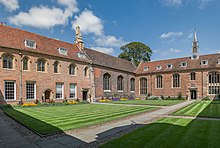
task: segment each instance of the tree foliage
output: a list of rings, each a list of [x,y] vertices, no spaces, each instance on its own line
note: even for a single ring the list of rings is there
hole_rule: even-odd
[[[118,56],[119,58],[124,59],[129,61],[133,61],[136,66],[138,66],[141,61],[150,61],[150,58],[152,54],[152,51],[149,46],[146,45],[140,42],[133,42],[129,43],[125,45],[120,48],[123,52]]]

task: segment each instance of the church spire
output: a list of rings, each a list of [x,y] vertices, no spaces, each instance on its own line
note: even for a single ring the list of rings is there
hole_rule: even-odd
[[[80,30],[80,28],[78,25],[75,30],[76,30],[76,34],[74,44],[77,44],[80,49],[83,50],[84,48],[84,44]]]
[[[199,47],[197,37],[196,30],[195,28],[194,34],[194,38],[192,44],[192,59],[198,59],[199,57]]]

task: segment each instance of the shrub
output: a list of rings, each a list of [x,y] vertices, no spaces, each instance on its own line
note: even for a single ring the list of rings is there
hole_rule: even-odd
[[[78,102],[73,100],[72,101],[68,101],[66,102],[70,105],[77,104]]]
[[[202,99],[203,100],[212,100],[207,96]]]
[[[32,102],[33,103],[25,103],[21,106],[25,107],[29,107],[36,106],[38,105],[36,104]]]
[[[140,98],[136,98],[133,100],[142,100]]]
[[[129,99],[127,98],[120,98],[120,101],[127,101]]]
[[[180,100],[182,99],[182,93],[180,92],[179,91],[177,99]]]

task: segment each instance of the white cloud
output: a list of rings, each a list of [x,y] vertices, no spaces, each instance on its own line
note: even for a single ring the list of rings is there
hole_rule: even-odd
[[[193,37],[193,33],[190,33],[187,37],[187,38],[192,39]]]
[[[199,8],[202,9],[206,7],[209,3],[213,1],[214,0],[200,0],[200,3]]]
[[[72,28],[74,29],[77,27],[75,26],[80,26],[82,32],[86,34],[93,33],[96,35],[103,35],[103,24],[101,19],[93,14],[93,12],[89,10],[86,10],[82,12],[79,16],[75,16],[75,20],[72,23]]]
[[[171,7],[178,7],[182,6],[182,0],[161,0],[161,1],[164,6]]]
[[[160,38],[163,39],[173,38],[178,37],[183,35],[183,33],[181,32],[169,32],[161,34]]]
[[[172,48],[169,49],[170,52],[179,53],[180,51],[180,50]]]
[[[99,47],[91,47],[91,49],[104,53],[109,54],[113,54],[114,50],[113,48]]]
[[[20,26],[24,25],[25,26],[30,26],[38,28],[44,28],[48,29],[53,27],[57,25],[63,25],[67,24],[70,17],[72,17],[73,13],[78,12],[79,10],[77,7],[77,1],[75,0],[57,0],[58,4],[64,5],[65,6],[65,10],[59,9],[61,8],[53,7],[52,8],[45,6],[33,7],[28,11],[30,12],[20,12],[19,14],[9,18],[9,22],[16,25]]]
[[[119,47],[127,43],[123,41],[123,38],[120,38],[118,39],[114,36],[107,35],[109,36],[101,36],[97,38],[94,39],[96,40],[94,40],[97,45],[100,46],[115,47]]]
[[[7,9],[5,10],[11,12],[19,8],[19,5],[18,0],[0,0],[0,4],[1,4]]]

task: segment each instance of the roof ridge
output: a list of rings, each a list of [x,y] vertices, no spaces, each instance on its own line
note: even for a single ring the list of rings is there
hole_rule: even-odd
[[[107,54],[93,49],[87,48],[84,49],[95,51],[93,52],[98,52],[98,53],[106,55],[120,60],[130,63],[132,63],[132,61],[130,61],[116,57],[112,55]]]

